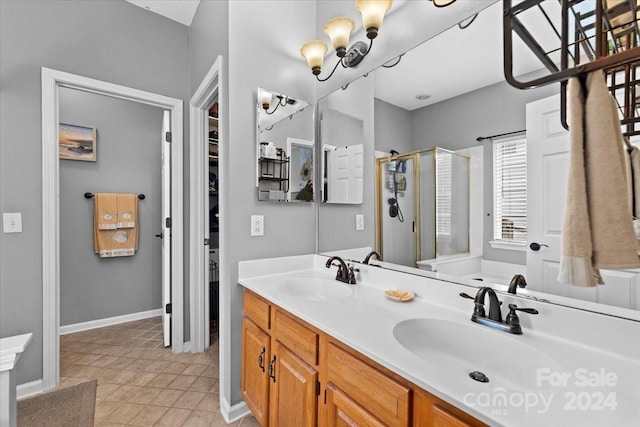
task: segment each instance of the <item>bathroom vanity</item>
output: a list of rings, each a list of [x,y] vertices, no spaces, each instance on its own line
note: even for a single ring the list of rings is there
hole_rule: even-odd
[[[325,268],[328,258],[317,254],[244,262],[239,263],[239,282],[244,288],[242,372],[241,395],[261,425],[328,426],[332,425],[451,426],[502,425],[506,426],[599,425],[633,426],[640,417],[640,342],[618,338],[639,335],[640,322],[499,294],[504,317],[509,303],[538,310],[538,315],[519,314],[523,335],[515,335],[470,322],[475,303],[458,295],[462,293],[475,294],[476,288],[360,264],[355,286],[336,281],[336,267]],[[405,289],[417,294],[413,301],[397,302],[384,296],[387,289]],[[470,372],[480,371],[490,380],[484,383],[470,378]]]

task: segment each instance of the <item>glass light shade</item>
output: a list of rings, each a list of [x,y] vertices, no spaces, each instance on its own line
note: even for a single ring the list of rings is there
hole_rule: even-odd
[[[372,28],[378,29],[381,27],[385,13],[389,10],[392,4],[392,0],[356,0],[355,7],[362,15],[364,29],[368,30]]]
[[[309,67],[315,75],[319,74],[323,64],[324,57],[328,49],[327,43],[319,40],[315,40],[307,43],[303,45],[300,51],[301,55],[306,59]]]
[[[270,106],[273,94],[269,92],[261,89],[259,93],[258,94],[258,101],[261,106],[265,109],[268,109]]]
[[[348,48],[350,33],[355,29],[355,24],[353,20],[347,17],[336,17],[327,22],[324,26],[324,32],[330,39],[333,46],[337,53],[340,49],[343,53]],[[338,54],[340,56],[344,56],[339,54]]]
[[[429,0],[433,2],[436,7],[445,7],[455,2],[457,0]]]

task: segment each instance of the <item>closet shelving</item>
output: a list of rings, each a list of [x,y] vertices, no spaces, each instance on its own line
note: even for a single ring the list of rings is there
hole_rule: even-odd
[[[218,161],[218,117],[214,116],[211,110],[208,117],[209,128],[209,136],[208,140],[209,144],[209,154],[208,156],[210,169],[210,173],[213,172],[217,177],[218,167],[217,169]],[[217,188],[210,185],[209,190],[210,194],[217,194]]]
[[[559,0],[555,1],[535,0],[503,0],[504,71],[506,80],[513,86],[520,89],[527,89],[557,82],[561,82],[561,110],[563,122],[566,128],[566,84],[570,77],[583,76],[592,71],[603,70],[610,91],[618,103],[622,132],[626,136],[640,135],[640,0]],[[513,47],[514,33],[519,37],[549,73],[528,81],[522,81],[513,75],[514,51]],[[529,24],[536,22],[546,22],[546,32]],[[550,39],[543,35],[553,35]]]

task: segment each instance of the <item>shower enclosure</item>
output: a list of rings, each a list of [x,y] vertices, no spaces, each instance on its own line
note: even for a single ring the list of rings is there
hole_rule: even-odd
[[[384,261],[416,268],[416,261],[436,258],[448,255],[469,253],[469,225],[470,157],[437,147],[377,159],[376,165],[377,177],[376,246]]]

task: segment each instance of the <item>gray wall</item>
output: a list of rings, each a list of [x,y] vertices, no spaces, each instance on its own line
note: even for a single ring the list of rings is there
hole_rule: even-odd
[[[375,150],[380,151],[388,152],[393,149],[401,153],[409,152],[413,150],[413,138],[411,121],[412,113],[404,109],[376,98],[374,101],[374,118]]]
[[[196,90],[216,59],[219,54],[224,57],[225,65],[225,72],[228,68],[229,44],[229,6],[228,1],[212,0],[201,0],[196,13],[189,29],[189,64],[191,79],[191,95]]]
[[[439,103],[416,110],[412,114],[413,150],[436,146],[454,150],[470,147],[479,143],[475,139],[480,136],[487,136],[525,129],[525,108],[527,103],[550,96],[559,92],[559,85],[555,84],[535,89],[525,90],[518,90],[503,82],[473,91]],[[483,250],[484,258],[489,260],[525,264],[526,260],[526,253],[491,248],[488,241],[493,239],[493,195],[491,142],[487,141],[483,144],[485,149],[484,164],[484,206],[483,227],[485,240]]]
[[[0,234],[0,335],[4,337],[33,331],[34,337],[17,367],[17,383],[25,383],[42,378],[42,290],[41,167],[41,67],[47,67],[182,99],[189,97],[189,69],[188,30],[185,26],[122,1],[22,1],[2,0],[0,6],[0,126],[0,210],[4,212],[23,212],[23,234]]]
[[[160,137],[163,112],[160,108],[110,97],[64,88],[60,88],[60,122],[97,128],[97,162],[60,160],[60,245],[62,249],[60,253],[60,325],[67,325],[161,308],[162,285],[162,241],[153,235],[161,231],[161,146]],[[93,252],[93,202],[82,197],[85,192],[145,193],[146,198],[138,203],[138,250],[133,257],[101,258]]]
[[[221,241],[221,252],[226,251],[229,280],[220,284],[231,297],[225,309],[230,315],[228,329],[221,323],[221,340],[230,345],[220,350],[231,364],[223,375],[231,378],[221,383],[221,394],[232,405],[240,402],[240,373],[242,289],[237,283],[238,261],[273,256],[283,256],[315,252],[315,203],[281,204],[258,202],[256,196],[255,155],[256,151],[255,116],[256,87],[266,87],[312,103],[316,99],[312,75],[308,71],[306,64],[297,54],[301,41],[316,38],[315,17],[315,2],[269,1],[233,1],[228,3],[228,46],[215,38],[217,33],[205,29],[206,25],[225,24],[224,12],[208,2],[201,2],[192,26],[190,55],[193,74],[192,88],[196,88],[218,54],[230,53],[226,58],[228,100],[221,100],[221,106],[228,105],[221,112],[222,127],[229,130],[221,146],[225,149],[226,171],[220,180],[223,196],[222,202],[227,204],[227,217],[221,217],[221,227],[225,230],[227,242]],[[250,214],[264,215],[265,233],[263,237],[250,237]],[[263,25],[247,25],[248,22],[278,22],[266,31]]]

